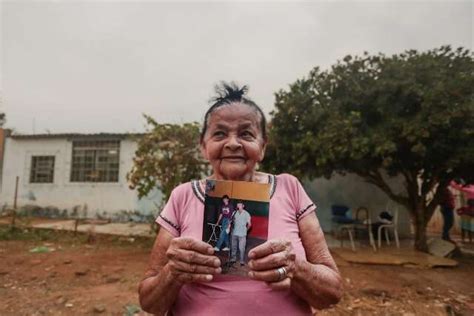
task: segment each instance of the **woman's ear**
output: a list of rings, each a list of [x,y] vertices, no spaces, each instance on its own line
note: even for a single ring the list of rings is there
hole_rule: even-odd
[[[201,140],[200,143],[200,147],[201,155],[202,155],[204,159],[208,160],[207,152],[206,150],[204,141]]]
[[[267,144],[267,140],[265,139],[262,141],[263,143],[259,159],[259,162],[262,162],[264,158]]]

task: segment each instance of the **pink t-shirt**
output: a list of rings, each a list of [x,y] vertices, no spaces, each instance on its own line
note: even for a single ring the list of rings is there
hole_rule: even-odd
[[[306,315],[311,315],[311,310],[309,305],[291,291],[274,291],[263,282],[237,276],[223,275],[217,275],[211,283],[192,283],[183,286],[174,305],[170,311],[170,315]],[[283,174],[276,176],[270,175],[271,192],[268,234],[268,239],[283,238],[291,241],[297,257],[307,259],[299,234],[298,221],[316,209],[316,207],[306,193],[300,183],[294,176],[287,174]],[[202,236],[204,205],[204,193],[198,181],[193,181],[178,186],[173,191],[168,202],[157,219],[157,223],[176,237],[181,236],[191,237],[201,240]]]

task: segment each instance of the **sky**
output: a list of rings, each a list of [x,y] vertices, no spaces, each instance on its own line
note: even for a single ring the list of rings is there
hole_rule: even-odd
[[[268,113],[273,109],[274,93],[306,75],[316,66],[326,69],[348,54],[376,53],[395,54],[408,49],[426,50],[448,44],[473,49],[473,1],[321,1],[303,2],[241,1],[183,2],[139,1],[0,1],[0,110],[7,114],[7,126],[17,133],[56,133],[141,132],[145,130],[144,112],[162,123],[201,122],[213,93],[213,88],[221,79],[249,85],[249,96]]]

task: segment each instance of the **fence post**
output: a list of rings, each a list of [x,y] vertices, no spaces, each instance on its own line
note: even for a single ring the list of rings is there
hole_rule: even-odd
[[[18,194],[19,176],[16,176],[15,187],[14,199],[13,204],[13,209],[11,226],[12,230],[15,226],[16,216],[17,200]]]

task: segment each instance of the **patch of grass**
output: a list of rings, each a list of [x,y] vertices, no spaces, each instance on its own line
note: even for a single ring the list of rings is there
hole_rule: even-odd
[[[51,251],[51,248],[44,246],[41,246],[37,247],[30,249],[30,253],[47,253]]]
[[[11,227],[6,225],[4,226],[0,226],[0,240],[31,240],[32,238],[30,231],[26,229],[14,227]]]
[[[84,232],[79,232],[75,234],[71,231],[53,230],[51,229],[27,228],[12,227],[8,225],[0,225],[0,241],[8,241],[12,240],[40,242],[60,242],[63,244],[86,244],[89,239],[89,234]],[[95,234],[93,244],[99,247],[102,246],[106,246],[129,247],[150,249],[154,242],[154,238],[138,237],[133,237],[109,235]]]
[[[126,316],[132,316],[137,314],[142,311],[141,310],[141,309],[138,305],[132,304],[127,304],[124,308],[125,310],[123,315]]]
[[[59,241],[57,240],[66,241],[68,240],[76,242],[82,238],[74,238],[74,236],[61,231],[56,231],[48,229],[40,229],[11,227],[6,225],[0,227],[0,240],[6,241],[7,240],[35,241]]]

